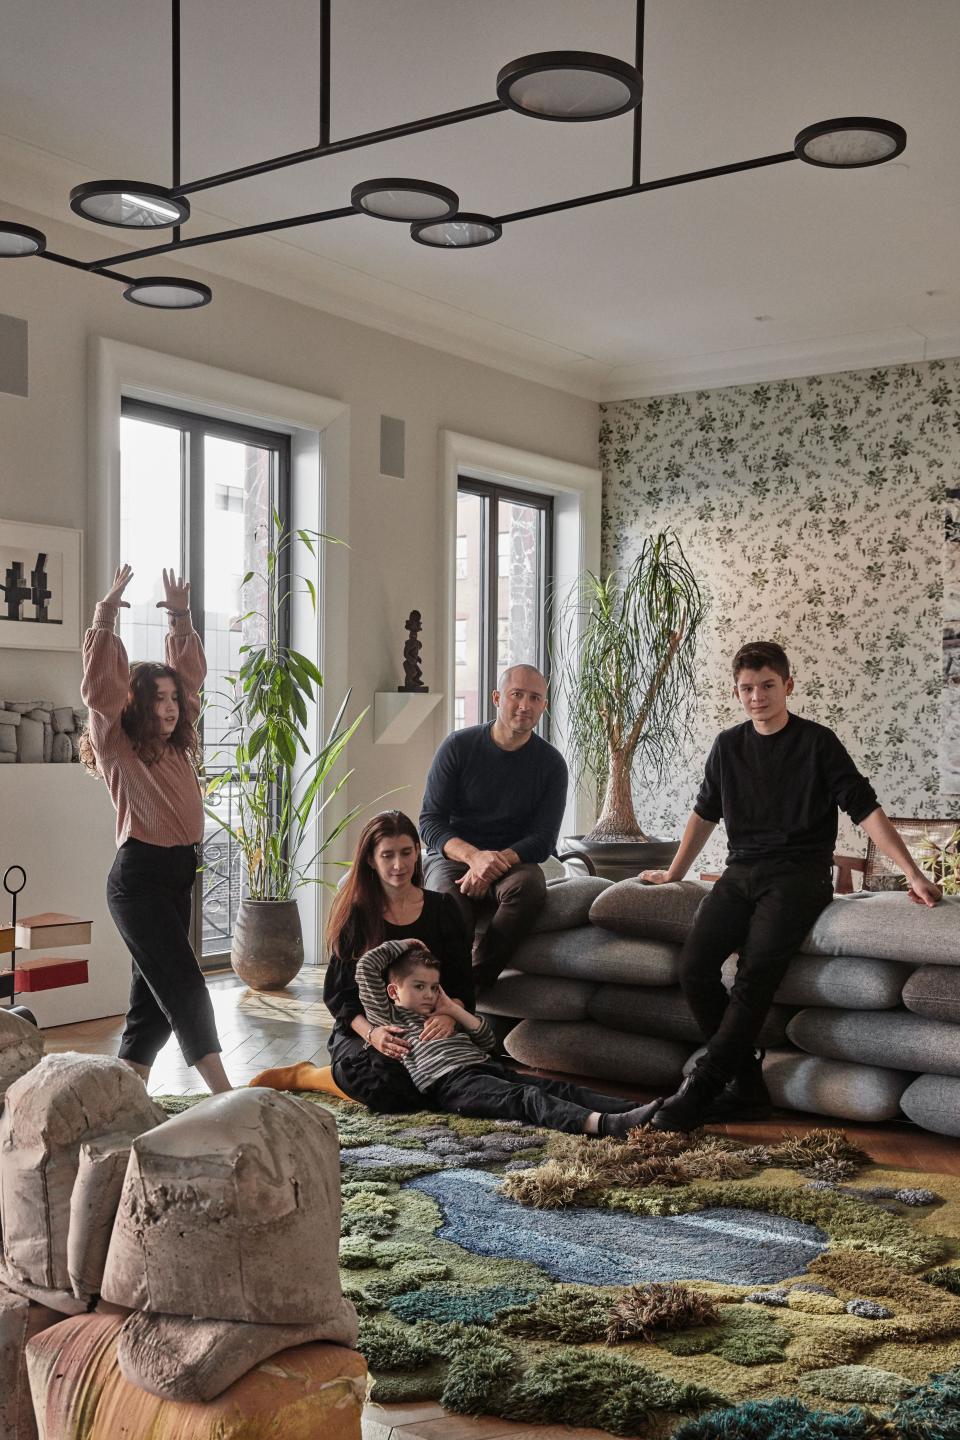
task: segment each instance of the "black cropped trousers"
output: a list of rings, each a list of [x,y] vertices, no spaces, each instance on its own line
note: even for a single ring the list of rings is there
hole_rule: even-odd
[[[173,1032],[187,1065],[220,1050],[212,1003],[189,937],[192,892],[197,866],[196,846],[162,847],[129,838],[119,849],[107,881],[107,907],[131,955],[133,966],[129,1005],[118,1057],[150,1067]]]

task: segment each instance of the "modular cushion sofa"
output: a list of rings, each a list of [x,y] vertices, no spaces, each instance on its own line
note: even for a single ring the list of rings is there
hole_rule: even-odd
[[[859,893],[834,899],[809,933],[776,995],[760,1041],[766,1050],[764,1074],[776,1106],[861,1122],[908,1118],[928,1130],[960,1137],[960,898],[947,898],[933,910],[913,904],[905,893]],[[593,876],[552,881],[536,928],[517,950],[511,965],[479,998],[479,1007],[497,1026],[508,1054],[525,1066],[671,1092],[703,1042],[678,985],[680,949],[707,888],[692,881],[656,887],[632,879],[616,883]],[[737,960],[729,958],[724,977],[731,984]]]

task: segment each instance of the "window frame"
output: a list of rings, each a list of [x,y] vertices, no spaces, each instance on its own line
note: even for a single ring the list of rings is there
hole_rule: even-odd
[[[547,606],[553,588],[555,535],[554,497],[549,493],[476,478],[458,472],[456,493],[478,496],[484,505],[481,521],[479,568],[479,589],[481,597],[479,687],[483,700],[478,699],[478,723],[488,723],[495,718],[491,697],[499,679],[498,634],[499,533],[497,526],[498,507],[501,502],[514,503],[539,511],[539,543],[542,560],[538,582],[539,631],[537,664],[549,684],[550,651]],[[538,727],[545,738],[550,734],[550,718],[548,709]]]
[[[279,516],[281,528],[291,526],[292,467],[290,434],[282,431],[261,429],[241,421],[226,420],[198,411],[186,410],[121,394],[120,419],[134,419],[180,431],[180,480],[181,554],[185,559],[185,578],[190,582],[190,616],[201,643],[205,645],[205,608],[204,559],[205,463],[204,441],[207,437],[220,438],[273,452],[276,469],[271,498],[270,541],[274,541],[276,526],[274,512]],[[193,947],[203,972],[221,969],[230,964],[230,949],[203,954],[203,870],[199,870],[195,884],[190,934]],[[279,643],[289,644],[291,624],[290,587],[290,547],[286,546],[279,560],[280,593],[285,596],[278,620]],[[204,753],[204,728],[202,711],[198,721],[202,758]]]

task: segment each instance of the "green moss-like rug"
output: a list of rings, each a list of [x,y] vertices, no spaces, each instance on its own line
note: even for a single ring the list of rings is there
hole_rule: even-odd
[[[373,1375],[372,1399],[384,1402],[435,1399],[453,1411],[683,1440],[960,1440],[960,1178],[878,1168],[838,1130],[823,1130],[770,1147],[749,1147],[717,1137],[635,1132],[628,1143],[569,1137],[512,1125],[433,1114],[382,1116],[326,1097],[302,1096],[333,1111],[340,1129],[343,1173],[342,1286],[362,1317],[360,1345]]]

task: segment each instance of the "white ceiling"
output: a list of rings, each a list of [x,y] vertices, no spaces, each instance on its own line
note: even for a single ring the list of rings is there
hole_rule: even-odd
[[[794,133],[814,120],[852,114],[879,115],[905,125],[908,149],[892,164],[845,175],[793,162],[507,225],[500,243],[471,252],[435,252],[413,244],[406,229],[362,216],[187,252],[177,262],[136,261],[130,273],[226,274],[581,394],[606,398],[960,353],[959,0],[647,0],[643,180],[791,149]],[[70,253],[89,260],[139,246],[137,237],[76,222],[66,203],[70,185],[99,177],[169,181],[169,4],[164,0],[5,0],[0,75],[0,202],[76,223]],[[333,0],[332,139],[494,99],[496,71],[511,58],[541,49],[582,48],[633,58],[634,0]],[[438,180],[458,191],[464,209],[496,214],[629,183],[632,117],[586,125],[549,124],[506,112],[199,193],[185,235],[347,204],[354,182],[391,173]],[[183,6],[183,179],[190,179],[317,143],[319,0],[189,0]],[[110,283],[77,274],[78,286]]]

